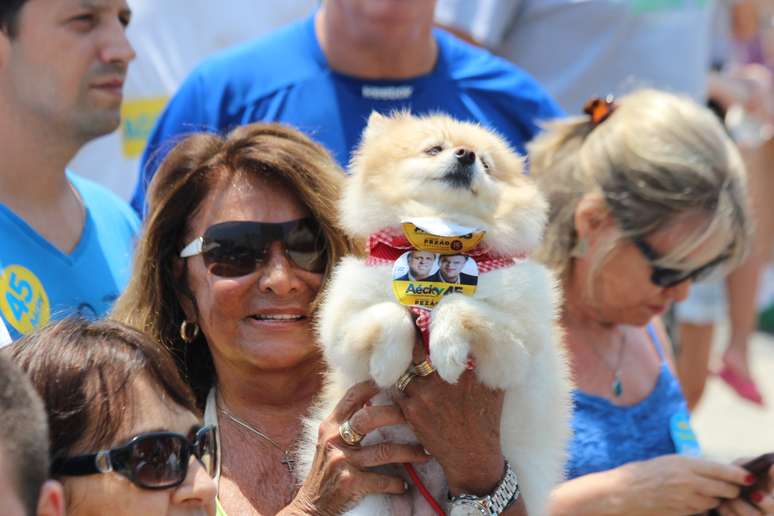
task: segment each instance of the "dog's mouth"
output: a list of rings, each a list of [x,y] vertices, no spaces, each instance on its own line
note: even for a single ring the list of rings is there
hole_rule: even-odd
[[[470,189],[472,184],[475,171],[473,167],[474,166],[461,164],[458,163],[451,167],[444,175],[438,179],[442,181],[453,188]]]

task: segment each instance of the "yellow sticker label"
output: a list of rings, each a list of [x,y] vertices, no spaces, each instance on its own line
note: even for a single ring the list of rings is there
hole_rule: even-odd
[[[168,97],[151,97],[124,101],[122,105],[121,114],[122,121],[121,126],[123,156],[130,159],[138,158],[142,153],[157,119],[168,101]]]
[[[442,235],[434,234],[428,231],[411,222],[403,222],[401,226],[405,235],[414,248],[436,253],[461,253],[468,252],[475,248],[484,236],[484,231],[481,230],[457,235]]]
[[[478,268],[474,259],[461,254],[452,254],[440,255],[426,251],[416,249],[405,253],[397,259],[393,267],[393,293],[401,304],[409,306],[417,306],[431,309],[440,302],[443,296],[456,293],[474,296],[478,280]]]
[[[46,292],[37,276],[28,269],[19,265],[11,265],[0,271],[0,309],[6,322],[21,334],[26,334],[48,323],[50,316],[50,303]]]

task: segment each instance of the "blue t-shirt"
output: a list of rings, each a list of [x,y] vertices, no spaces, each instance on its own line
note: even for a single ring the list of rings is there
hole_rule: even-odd
[[[139,219],[126,203],[101,186],[68,172],[67,176],[80,195],[85,205],[85,224],[79,241],[69,254],[65,254],[46,240],[23,220],[5,206],[0,204],[0,232],[3,242],[0,248],[0,314],[13,339],[44,325],[50,320],[76,314],[89,318],[104,316],[128,281],[135,240],[139,229]]]
[[[257,40],[228,50],[203,62],[187,79],[165,109],[152,133],[142,159],[139,181],[131,205],[140,213],[142,209],[147,185],[161,159],[182,135],[199,131],[224,132],[243,124],[259,121],[277,121],[293,125],[327,147],[342,166],[346,165],[371,112],[375,110],[385,114],[394,110],[409,109],[414,113],[444,112],[462,120],[478,122],[504,136],[517,151],[524,152],[524,144],[538,132],[537,122],[561,115],[558,106],[536,82],[522,70],[484,50],[472,46],[440,30],[433,32],[439,47],[437,61],[431,73],[408,80],[365,80],[331,71],[317,40],[312,16]]]
[[[634,405],[618,406],[606,399],[577,390],[573,391],[573,437],[570,444],[567,471],[567,480],[592,473],[609,470],[630,462],[649,459],[677,452],[670,430],[670,420],[675,414],[682,413],[687,414],[687,405],[678,381],[672,373],[663,355],[663,350],[653,327],[649,324],[648,331],[662,361],[656,385],[648,396]]]

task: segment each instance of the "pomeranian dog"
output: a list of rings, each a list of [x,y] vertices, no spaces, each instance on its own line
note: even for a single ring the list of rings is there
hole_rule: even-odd
[[[443,380],[454,384],[472,360],[478,380],[491,388],[506,390],[501,425],[501,444],[504,455],[515,472],[530,515],[543,515],[550,490],[562,479],[569,428],[569,373],[557,320],[559,296],[554,276],[543,266],[524,257],[539,244],[547,215],[547,204],[532,181],[524,173],[523,160],[498,136],[476,124],[459,122],[441,114],[418,118],[404,112],[388,116],[372,113],[350,167],[351,174],[339,206],[341,225],[351,238],[362,241],[384,230],[396,232],[407,220],[434,219],[486,231],[480,244],[490,255],[507,258],[505,266],[480,274],[474,295],[446,294],[431,311],[429,330],[429,358]],[[305,475],[310,468],[319,423],[351,385],[371,378],[384,390],[377,403],[389,402],[389,390],[411,365],[417,330],[410,308],[399,303],[393,292],[393,266],[350,256],[338,263],[328,283],[318,315],[318,332],[324,354],[331,371],[321,404],[307,423],[307,438],[300,450],[301,475]],[[435,514],[414,487],[403,496],[368,496],[347,514],[374,515]],[[446,485],[440,465],[435,461],[415,466],[424,483],[442,505],[447,503]],[[362,444],[386,440],[417,443],[407,427],[386,435],[383,430],[369,434]]]

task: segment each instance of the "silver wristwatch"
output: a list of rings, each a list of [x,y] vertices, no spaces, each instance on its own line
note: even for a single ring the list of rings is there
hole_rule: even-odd
[[[509,463],[505,460],[505,474],[492,494],[481,497],[465,494],[450,498],[448,516],[499,516],[505,508],[517,500],[520,494],[517,477]]]

